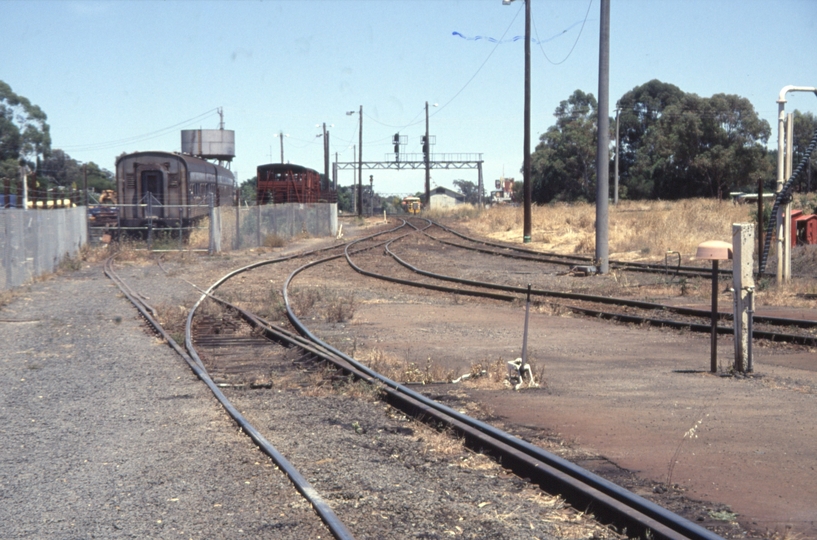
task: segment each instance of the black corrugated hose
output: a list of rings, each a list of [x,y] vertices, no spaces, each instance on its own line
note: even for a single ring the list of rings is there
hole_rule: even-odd
[[[781,204],[785,204],[791,201],[791,191],[795,180],[806,166],[817,144],[817,129],[814,134],[803,158],[788,180],[784,184],[781,190],[776,196],[766,233],[763,252],[760,259],[759,270],[760,276],[764,272],[772,237],[776,226],[777,216],[778,210]]]

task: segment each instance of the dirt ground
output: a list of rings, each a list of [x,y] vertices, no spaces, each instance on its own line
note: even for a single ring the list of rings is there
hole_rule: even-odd
[[[726,537],[817,538],[817,354],[808,348],[755,342],[755,373],[748,377],[726,376],[734,354],[731,335],[719,338],[719,375],[709,374],[709,335],[634,326],[581,317],[540,305],[530,314],[528,352],[534,372],[541,376],[541,387],[515,391],[485,377],[456,384],[430,384],[420,389],[430,395],[558,454]],[[323,295],[354,294],[354,316],[347,322],[328,321],[316,307],[302,319],[316,335],[356,357],[373,365],[388,359],[411,371],[435,373],[434,381],[471,372],[478,366],[500,373],[507,361],[521,356],[525,312],[523,303],[506,303],[397,285],[359,275],[341,259],[300,273],[289,289],[322,289]],[[414,264],[433,271],[446,264],[445,273],[489,281],[498,275],[518,285],[533,281],[535,287],[601,293],[613,282],[603,277],[580,278],[540,272],[517,261],[447,249],[442,259],[423,251],[434,242],[423,242],[400,241],[394,248]],[[236,253],[211,261],[225,272],[256,260],[331,243],[314,239],[271,253]],[[233,297],[274,307],[276,300],[267,291],[279,290],[288,272],[303,262],[294,262],[290,269],[272,267],[253,298]],[[355,257],[366,268],[391,272],[409,280],[419,276],[400,268],[379,249]],[[800,307],[795,310],[775,308],[773,315],[817,318],[817,310]],[[700,298],[651,298],[658,301],[703,305]],[[639,290],[638,277],[618,276],[633,291]],[[216,277],[194,281],[206,286]],[[343,227],[349,237],[355,234],[354,227]]]
[[[738,522],[751,536],[785,538],[817,538],[817,358],[811,349],[781,345],[755,344],[755,373],[747,377],[725,376],[734,353],[731,336],[719,338],[720,375],[709,374],[709,335],[631,326],[573,316],[531,312],[528,351],[534,372],[543,374],[542,387],[515,391],[479,381],[427,387],[428,394],[452,401],[522,437],[556,450],[587,468],[725,535]],[[417,289],[379,282],[345,270],[339,263],[328,271],[306,273],[297,283],[355,289],[360,293],[353,320],[346,324],[312,323],[316,333],[361,357],[394,357],[415,367],[464,374],[476,364],[491,365],[521,356],[524,305],[424,293]],[[496,265],[507,264],[500,259],[485,257]]]

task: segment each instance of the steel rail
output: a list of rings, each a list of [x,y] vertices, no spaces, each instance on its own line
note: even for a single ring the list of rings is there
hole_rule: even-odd
[[[120,289],[125,296],[130,300],[148,322],[187,363],[199,379],[205,383],[227,412],[233,419],[264,453],[268,455],[287,476],[302,496],[308,501],[336,539],[341,540],[353,540],[354,536],[340,520],[328,504],[295,467],[268,441],[246,419],[232,404],[210,377],[194,350],[189,354],[179,346],[147,309],[142,301],[132,294],[130,288],[113,270],[113,256],[104,262],[104,272]]]
[[[688,538],[658,521],[634,511],[631,507],[540,460],[516,449],[495,438],[487,436],[452,416],[441,412],[401,392],[399,388],[393,388],[379,378],[353,364],[323,345],[320,341],[316,342],[277,327],[246,310],[214,295],[208,295],[214,300],[236,311],[248,324],[260,330],[268,339],[297,348],[335,366],[355,378],[377,386],[385,396],[387,402],[406,413],[426,421],[431,419],[449,426],[464,435],[471,446],[500,458],[504,466],[514,469],[557,492],[564,494],[571,493],[570,499],[575,503],[583,503],[587,507],[592,506],[603,515],[627,516],[627,519],[610,519],[625,527],[630,526],[630,531],[642,529],[651,531],[652,538],[670,538],[677,539]]]
[[[652,303],[634,300],[539,289],[529,289],[532,295],[631,307],[654,311],[664,311],[686,316],[706,318],[711,317],[711,311]],[[640,324],[645,323],[657,326],[670,327],[700,332],[711,332],[711,325],[694,323],[608,312],[575,306],[563,305],[572,311],[602,318]],[[496,284],[438,274],[420,269],[403,260],[391,250],[389,241],[385,248],[386,252],[401,265],[418,274],[435,279],[476,287],[498,290],[520,294],[527,294],[528,288],[509,285]],[[813,346],[817,345],[817,337],[758,330],[753,327],[753,334],[755,338]],[[802,328],[817,328],[817,321],[801,320],[767,317],[755,317],[754,322],[764,322],[769,324],[798,326]],[[718,327],[717,333],[726,334],[733,334],[733,327]],[[722,313],[719,318],[725,320],[732,320],[732,314]],[[358,270],[366,275],[377,277],[374,273]],[[380,279],[393,280],[388,277],[380,277]],[[792,320],[797,324],[789,324]]]
[[[641,537],[715,539],[719,536],[639,496],[568,461],[485,423],[460,413],[376,372],[314,336],[292,311],[288,296],[288,287],[299,273],[319,263],[315,261],[302,266],[292,272],[284,283],[283,292],[288,317],[295,328],[305,336],[343,359],[369,378],[379,381],[392,404],[402,409],[409,409],[420,415],[445,423],[464,435],[472,448],[488,449],[514,469],[531,478],[547,489],[559,491],[577,507],[591,507],[595,514]],[[347,261],[354,267],[349,255],[350,244],[346,246]]]
[[[472,238],[447,227],[437,222],[433,222],[434,225],[458,237],[472,242],[532,255],[537,255],[541,257],[551,257],[564,259],[593,264],[593,258],[584,256],[556,254],[538,251]],[[634,271],[642,271],[667,273],[666,267],[660,263],[630,262],[610,260],[609,264],[618,268]],[[682,275],[700,275],[704,277],[711,276],[711,270],[692,266],[679,266],[675,269],[688,273]],[[719,273],[725,275],[732,275],[732,270],[719,269]],[[556,264],[572,264],[568,262],[546,261]],[[495,255],[510,256],[495,251]]]
[[[343,245],[339,246],[330,246],[277,258],[260,261],[237,269],[227,274],[218,280],[206,290],[193,306],[188,314],[185,330],[185,347],[189,349],[193,347],[191,327],[193,315],[202,301],[206,298],[206,294],[214,291],[225,282],[235,276],[261,266],[283,262],[318,254],[336,249],[340,249]],[[360,240],[365,240],[373,238],[393,232],[405,226],[405,221],[403,224],[388,230],[378,232],[363,238]]]

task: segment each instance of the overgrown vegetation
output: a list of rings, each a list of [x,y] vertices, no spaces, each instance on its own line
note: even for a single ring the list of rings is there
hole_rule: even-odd
[[[707,240],[731,241],[731,224],[739,222],[749,222],[755,207],[710,199],[687,199],[678,201],[623,201],[609,208],[609,242],[611,258],[662,258],[668,250],[680,252],[685,260],[694,255],[698,244]],[[592,254],[595,248],[595,205],[590,203],[556,203],[532,206],[532,248],[568,254],[573,253]],[[484,211],[478,220],[469,218],[468,228],[483,236],[507,242],[522,242],[523,213],[521,207],[495,206]]]
[[[290,305],[297,317],[316,316],[329,323],[342,323],[350,321],[353,317],[357,306],[357,301],[353,292],[334,289],[325,286],[312,288],[292,288],[288,294]]]

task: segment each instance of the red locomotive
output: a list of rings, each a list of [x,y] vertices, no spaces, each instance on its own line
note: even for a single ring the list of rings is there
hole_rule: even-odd
[[[337,202],[337,193],[329,188],[328,179],[322,179],[320,173],[312,169],[299,165],[278,163],[257,166],[257,204],[261,205],[276,203],[304,203]],[[322,180],[326,185],[322,185]]]

